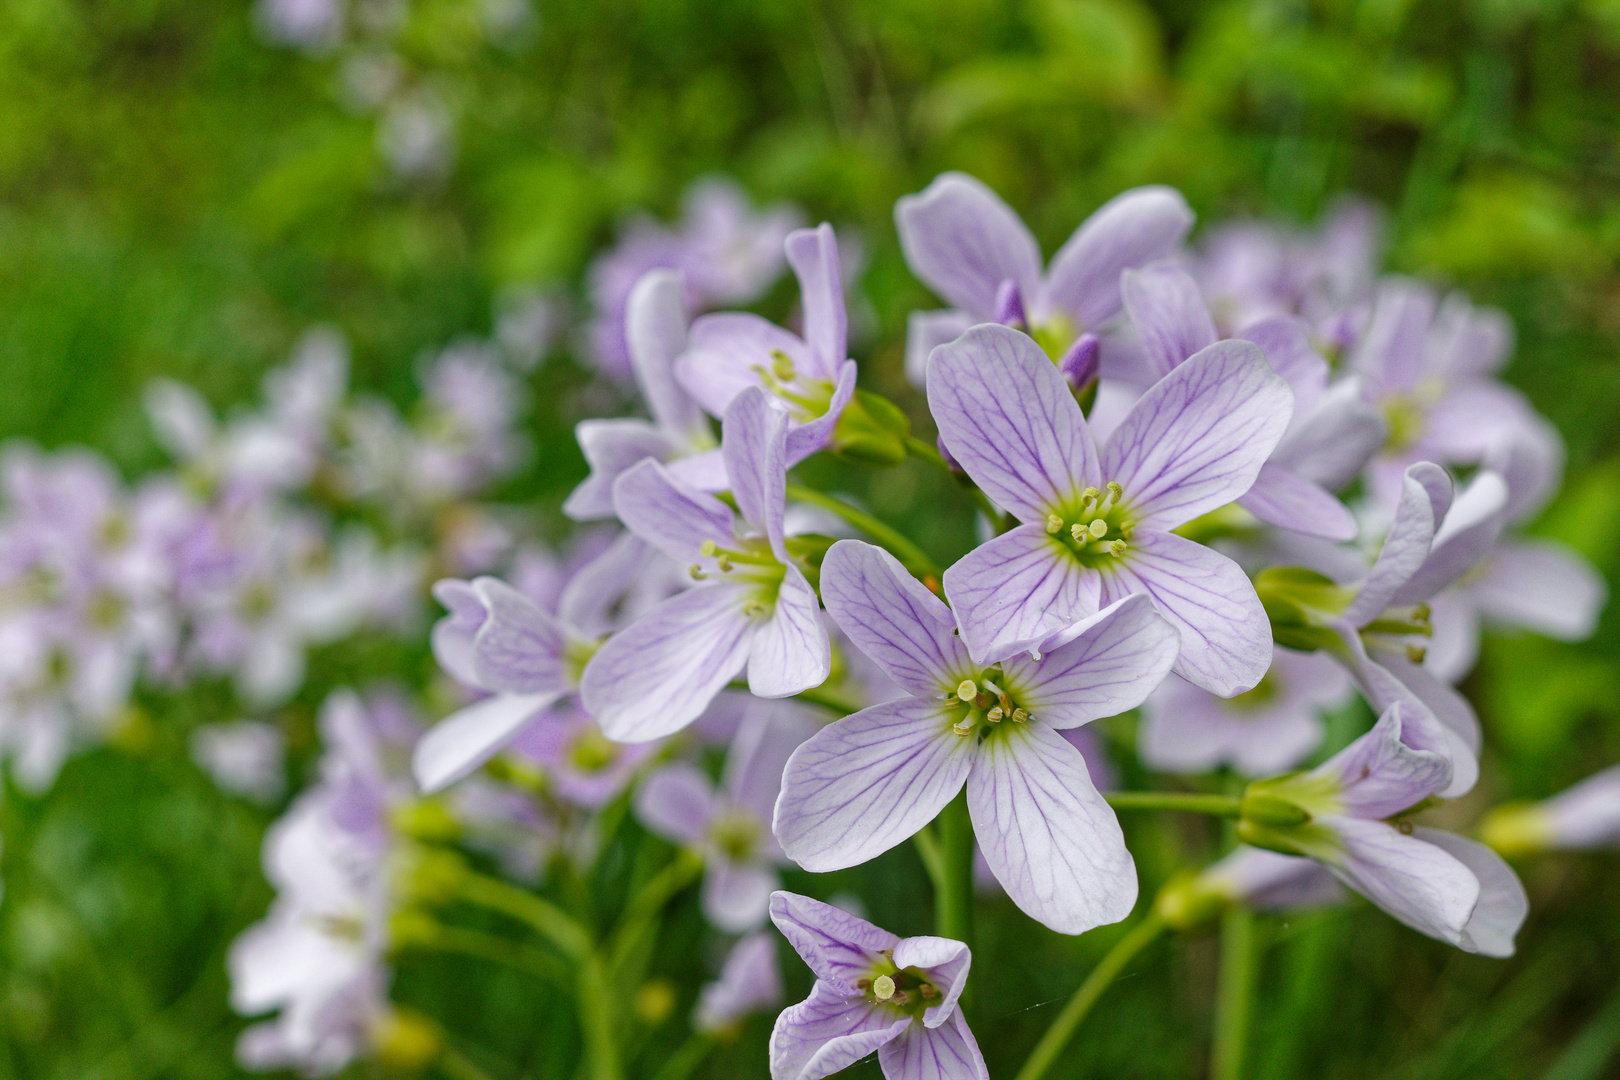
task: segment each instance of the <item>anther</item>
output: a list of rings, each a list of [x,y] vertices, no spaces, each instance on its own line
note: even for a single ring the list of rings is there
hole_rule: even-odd
[[[1085,544],[1090,537],[1086,526],[1080,523],[1076,523],[1070,527],[1070,534],[1076,543]]]
[[[958,736],[965,737],[969,735],[973,732],[975,725],[971,718],[965,718],[952,726],[953,733]]]
[[[1118,501],[1123,495],[1123,489],[1120,483],[1116,481],[1109,481],[1106,486],[1110,496],[1114,501]]]
[[[781,350],[772,350],[772,369],[777,378],[785,382],[792,382],[796,376],[796,366],[790,357]]]
[[[1091,537],[1100,540],[1107,534],[1108,528],[1107,522],[1100,518],[1093,520],[1088,527],[1088,531]]]
[[[893,979],[887,975],[881,975],[871,983],[871,988],[874,996],[880,1001],[887,1001],[896,996],[896,986]]]
[[[987,721],[991,723],[999,723],[1005,715],[1000,705],[990,708],[986,714]]]
[[[1082,504],[1089,510],[1091,505],[1096,503],[1101,496],[1101,492],[1097,488],[1088,486],[1081,494]]]
[[[903,990],[899,990],[894,995],[892,999],[892,1004],[899,1006],[903,1006],[908,1004],[910,999],[908,993]]]
[[[868,978],[862,978],[857,980],[856,985],[857,989],[864,991],[870,989],[872,986],[872,980]]]
[[[1055,535],[1062,529],[1063,521],[1059,516],[1053,514],[1048,516],[1046,524],[1046,530],[1048,534]]]
[[[977,694],[978,688],[973,680],[963,680],[959,685],[956,692],[957,697],[964,702],[971,702]]]
[[[1432,610],[1429,604],[1425,603],[1420,603],[1413,608],[1413,618],[1415,622],[1425,624],[1431,622]]]
[[[1029,719],[1029,715],[1023,708],[1019,707],[1012,710],[1011,718],[1018,723],[1024,723]]]
[[[919,992],[924,999],[932,999],[940,996],[940,992],[933,984],[924,982],[918,988]]]
[[[703,541],[700,547],[700,554],[705,557],[714,557],[718,551],[718,546],[713,539]]]
[[[1426,648],[1421,646],[1413,645],[1408,644],[1405,648],[1407,658],[1413,665],[1421,665],[1426,660]]]
[[[717,557],[717,564],[720,571],[725,572],[729,572],[732,568],[731,556],[729,552],[720,552]]]
[[[689,568],[690,576],[695,580],[701,581],[706,579],[706,575],[700,566],[696,564],[692,564]]]

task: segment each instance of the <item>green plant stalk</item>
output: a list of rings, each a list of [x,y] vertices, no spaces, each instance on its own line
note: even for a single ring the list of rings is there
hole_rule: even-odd
[[[893,528],[868,513],[834,496],[790,482],[785,490],[788,498],[820,507],[833,513],[860,530],[894,554],[910,572],[920,577],[932,577],[937,580],[942,572],[929,556],[910,540]]]
[[[621,1080],[622,1074],[618,1052],[620,1034],[607,979],[601,960],[592,952],[578,962],[577,992],[583,1038],[589,1067],[587,1075],[593,1080]]]
[[[1109,792],[1104,795],[1105,800],[1116,809],[1156,810],[1177,811],[1207,814],[1220,817],[1235,818],[1239,816],[1241,800],[1238,796],[1186,793],[1154,792]]]
[[[431,941],[411,943],[408,948],[423,951],[433,951],[452,954],[510,967],[548,981],[567,985],[573,975],[565,964],[554,955],[495,935],[459,927],[441,927]]]
[[[992,522],[1000,523],[1002,515],[981,489],[974,485],[963,482],[963,478],[951,468],[938,451],[936,447],[917,437],[908,435],[904,441],[908,455],[940,470],[970,494],[976,505]]]
[[[529,925],[572,960],[578,961],[593,954],[591,936],[585,928],[555,905],[531,893],[500,880],[476,873],[468,873],[460,886],[460,897],[470,902],[508,915]]]
[[[1220,929],[1220,953],[1215,1005],[1214,1034],[1211,1052],[1211,1080],[1240,1080],[1243,1072],[1252,1017],[1256,970],[1255,919],[1253,911],[1242,904],[1230,906],[1223,916]]]
[[[1120,973],[1126,964],[1165,929],[1164,921],[1155,913],[1150,912],[1115,945],[1090,973],[1036,1046],[1017,1075],[1016,1080],[1040,1080],[1065,1047],[1075,1031],[1105,990]]]
[[[973,867],[974,839],[964,789],[941,812],[938,818],[938,878],[935,891],[936,933],[940,936],[957,940],[972,946]]]
[[[713,1037],[703,1033],[696,1033],[690,1037],[682,1047],[669,1057],[653,1076],[653,1080],[686,1080],[716,1046]]]
[[[441,1050],[437,1063],[439,1071],[450,1080],[493,1080],[488,1072],[466,1057],[452,1048],[447,1046]]]
[[[631,899],[627,905],[609,951],[609,973],[618,974],[642,937],[656,926],[657,917],[667,902],[693,881],[703,867],[701,855],[683,848],[674,859],[644,884]]]

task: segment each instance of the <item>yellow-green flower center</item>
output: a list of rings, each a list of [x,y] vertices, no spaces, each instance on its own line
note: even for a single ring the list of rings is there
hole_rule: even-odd
[[[1126,554],[1136,523],[1125,503],[1123,489],[1119,483],[1110,481],[1102,492],[1095,488],[1086,488],[1076,501],[1049,514],[1045,527],[1055,544],[1085,566],[1099,568]]]

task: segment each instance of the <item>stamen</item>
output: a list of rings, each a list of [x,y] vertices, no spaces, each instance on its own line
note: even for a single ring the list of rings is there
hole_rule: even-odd
[[[1123,489],[1120,483],[1116,481],[1109,481],[1106,486],[1110,496],[1115,502],[1123,497]]]
[[[874,996],[880,1001],[887,1001],[896,996],[896,986],[893,979],[887,975],[882,975],[873,981],[871,988]]]
[[[695,580],[700,581],[705,580],[707,576],[700,566],[696,564],[692,564],[689,568],[690,576]]]
[[[1413,665],[1421,665],[1426,660],[1426,648],[1421,646],[1408,644],[1405,648],[1407,658]]]
[[[796,367],[792,359],[781,350],[773,350],[771,354],[773,372],[777,378],[784,382],[792,382],[796,377]]]
[[[892,999],[892,1004],[899,1006],[903,1006],[909,1003],[909,994],[903,990],[897,991]]]
[[[1110,554],[1117,557],[1123,555],[1127,549],[1127,543],[1122,539],[1118,539],[1099,545]]]
[[[857,980],[856,984],[856,988],[864,991],[872,988],[872,980],[868,978],[862,978]]]
[[[1055,535],[1062,529],[1063,523],[1062,519],[1054,513],[1048,516],[1046,524],[1046,530],[1048,534]]]
[[[1025,723],[1030,718],[1028,713],[1023,708],[1019,707],[1012,710],[1011,718],[1018,723]]]
[[[716,556],[718,568],[722,572],[729,572],[732,568],[731,552],[721,552]]]
[[[952,726],[953,733],[958,736],[965,737],[969,735],[973,732],[975,725],[971,717],[967,717]]]
[[[978,692],[978,688],[973,680],[963,680],[959,685],[956,692],[957,697],[964,702],[971,702]]]
[[[998,705],[991,708],[986,714],[987,721],[993,724],[1001,721],[1005,715],[1001,706]]]
[[[1076,543],[1083,545],[1089,540],[1090,536],[1086,526],[1080,523],[1076,523],[1070,527],[1070,535]]]
[[[924,999],[932,999],[940,996],[939,990],[930,983],[924,982],[918,988],[919,992]]]

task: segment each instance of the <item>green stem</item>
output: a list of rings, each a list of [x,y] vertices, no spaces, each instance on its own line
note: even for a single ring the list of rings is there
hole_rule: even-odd
[[[789,483],[786,490],[787,498],[818,506],[835,514],[862,531],[893,553],[909,571],[920,577],[932,577],[937,580],[942,572],[931,558],[909,539],[882,521],[834,496],[801,485]]]
[[[1163,931],[1165,924],[1157,914],[1151,912],[1118,942],[1088,976],[1041,1039],[1017,1075],[1016,1080],[1039,1080],[1056,1059],[1103,992],[1132,958]]]
[[[861,706],[847,700],[842,696],[821,686],[800,692],[794,697],[837,713],[841,716],[848,715],[859,710]]]
[[[937,896],[943,888],[943,877],[944,869],[941,851],[932,826],[925,826],[912,838]]]
[[[673,860],[646,882],[627,904],[609,952],[609,971],[618,972],[633,951],[644,933],[656,924],[657,916],[668,901],[693,881],[701,870],[703,864],[701,856],[691,850],[681,849]]]
[[[564,963],[551,954],[495,935],[459,927],[440,927],[430,940],[412,943],[408,947],[454,954],[510,967],[548,981],[567,984],[573,975]]]
[[[697,1033],[690,1037],[684,1045],[665,1061],[664,1065],[654,1074],[653,1080],[685,1080],[702,1062],[714,1048],[714,1040],[709,1034]]]
[[[936,447],[917,437],[908,435],[904,441],[908,455],[940,470],[968,492],[980,510],[993,522],[1000,523],[1002,516],[982,490],[953,469],[938,451]]]
[[[1232,905],[1223,916],[1220,932],[1220,955],[1215,1007],[1215,1026],[1211,1057],[1211,1080],[1241,1080],[1251,1021],[1255,980],[1254,914],[1246,905]]]
[[[974,840],[964,789],[940,812],[937,850],[939,874],[935,896],[936,918],[936,934],[972,945],[973,854]]]
[[[447,1046],[441,1049],[437,1064],[441,1072],[451,1080],[493,1080],[488,1072],[454,1049]]]
[[[571,959],[577,961],[592,954],[591,936],[586,929],[555,905],[527,891],[500,880],[475,873],[468,873],[461,884],[460,895],[468,901],[505,914],[529,925]]]
[[[1236,796],[1188,793],[1154,792],[1109,792],[1104,795],[1105,800],[1116,809],[1161,810],[1200,813],[1223,817],[1235,818],[1239,816],[1241,799]]]
[[[589,1067],[588,1075],[594,1080],[620,1080],[622,1075],[618,1052],[620,1036],[609,990],[609,982],[599,958],[593,952],[579,960],[577,989],[580,1011],[580,1019]]]

